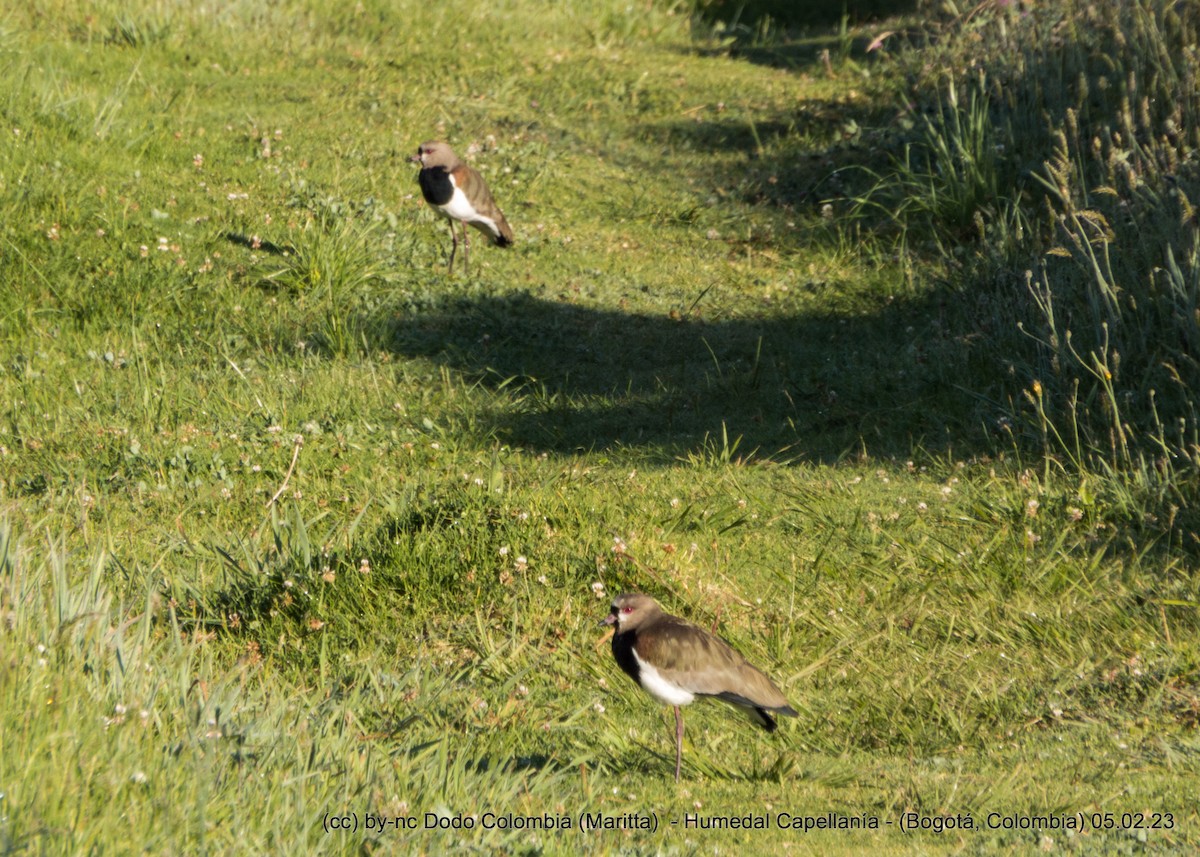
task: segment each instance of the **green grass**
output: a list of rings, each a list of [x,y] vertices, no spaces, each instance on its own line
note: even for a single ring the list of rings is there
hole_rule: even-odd
[[[988,141],[1016,130],[986,84],[950,95],[944,80],[922,117],[904,108],[916,56],[951,68],[981,30],[989,47],[1005,17],[953,19],[932,45],[863,54],[873,30],[765,34],[752,51],[720,40],[683,5],[575,0],[564,3],[171,4],[30,0],[0,20],[0,853],[489,853],[705,853],[735,848],[803,853],[1185,853],[1200,845],[1200,611],[1194,429],[1182,392],[1153,414],[1122,375],[1106,393],[1040,328],[1089,253],[1087,208],[1030,177],[1085,154],[1045,132],[1024,173]],[[598,591],[641,590],[727,638],[775,678],[800,714],[770,737],[712,703],[688,708],[682,785],[673,782],[670,715],[621,675],[608,650]],[[448,231],[421,202],[408,155],[427,138],[444,137],[483,172],[518,236],[509,252],[477,245],[470,276],[445,276]],[[1149,250],[1111,268],[1152,285],[1181,379],[1189,370],[1184,314],[1194,258],[1174,251],[1174,269]],[[908,812],[926,820],[1082,814],[1101,830],[900,831]],[[485,813],[526,817],[656,817],[658,831],[483,829]],[[1071,325],[1124,318],[1123,343],[1147,342],[1143,302],[1089,305],[1081,289]],[[878,831],[782,830],[779,814],[879,819]],[[771,816],[771,830],[685,829],[685,817]],[[1135,813],[1170,813],[1171,828],[1116,829]],[[1105,454],[1101,425],[1129,426],[1121,454]],[[412,819],[417,829],[366,829],[367,816]],[[1177,219],[1152,234],[1173,249],[1188,235]],[[424,826],[437,818],[475,820],[472,830]],[[1131,246],[1113,217],[1112,259]]]

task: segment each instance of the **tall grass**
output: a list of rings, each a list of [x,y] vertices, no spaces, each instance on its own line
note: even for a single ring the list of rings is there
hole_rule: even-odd
[[[1195,5],[1159,2],[1067,6],[1063,22],[1071,24],[1062,65],[1042,63],[1038,69],[1059,73],[1038,75],[1033,92],[1054,108],[1056,120],[1048,130],[1054,149],[1036,175],[1046,204],[1048,253],[1029,278],[1031,332],[1040,343],[1040,374],[1051,396],[1063,403],[1078,390],[1082,433],[1111,466],[1145,470],[1148,455],[1162,475],[1184,463],[1200,464],[1200,447],[1195,445],[1200,389],[1200,229],[1192,200],[1200,196],[1200,58],[1194,48],[1200,25]],[[1048,43],[1031,40],[1027,52],[1048,50]]]
[[[987,242],[994,252],[1008,252],[1023,233],[1024,216],[1017,197],[1012,192],[1019,170],[1005,154],[1006,142],[1013,136],[1004,119],[993,115],[985,73],[979,72],[962,80],[954,73],[935,83],[938,98],[915,118],[912,138],[902,143],[902,150],[881,173],[867,168],[874,186],[853,201],[852,218],[884,219],[895,231],[901,246],[920,252],[927,245],[945,255],[954,255],[965,242]]]
[[[1003,293],[995,318],[977,320],[1000,335],[990,343],[997,359],[1013,365],[1020,386],[1009,391],[1017,432],[1078,472],[1094,469],[1151,491],[1169,508],[1196,499],[1200,476],[1200,226],[1195,206],[1200,190],[1200,58],[1195,48],[1200,18],[1195,4],[1149,0],[1104,4],[1069,1],[1022,11],[1017,4],[983,5],[953,20],[936,42],[913,52],[913,102],[920,107],[913,141],[858,205],[886,211],[907,246],[920,252],[927,242],[949,256],[963,257],[963,246],[974,248],[976,276]],[[947,72],[967,60],[968,73]]]

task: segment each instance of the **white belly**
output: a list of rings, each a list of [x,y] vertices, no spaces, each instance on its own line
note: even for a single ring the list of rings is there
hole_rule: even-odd
[[[469,222],[479,219],[479,215],[471,204],[462,190],[456,186],[450,200],[438,208],[447,216],[459,220]],[[453,176],[450,181],[453,185]]]
[[[664,679],[654,667],[639,657],[636,650],[632,653],[639,666],[639,682],[648,693],[660,701],[673,706],[685,705],[693,702],[695,698],[694,694]]]

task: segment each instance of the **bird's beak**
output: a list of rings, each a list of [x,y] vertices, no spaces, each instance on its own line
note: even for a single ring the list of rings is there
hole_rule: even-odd
[[[417,163],[417,164],[421,163],[421,158],[419,154],[409,157],[407,162],[413,163]]]
[[[601,620],[600,625],[615,625],[617,622],[617,617],[615,613],[609,613],[605,618]]]

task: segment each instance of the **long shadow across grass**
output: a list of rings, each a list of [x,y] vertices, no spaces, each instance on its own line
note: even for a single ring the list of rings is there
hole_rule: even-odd
[[[831,314],[707,320],[629,313],[519,293],[509,295],[455,298],[392,322],[389,344],[398,354],[434,358],[497,393],[493,427],[507,443],[561,452],[636,446],[671,457],[698,453],[831,461],[864,446],[877,455],[909,455],[914,447],[972,455],[986,441],[975,422],[981,401],[958,384],[971,351],[970,337],[956,337],[938,317],[943,313],[935,296],[912,304],[886,303],[880,311],[850,317]]]

